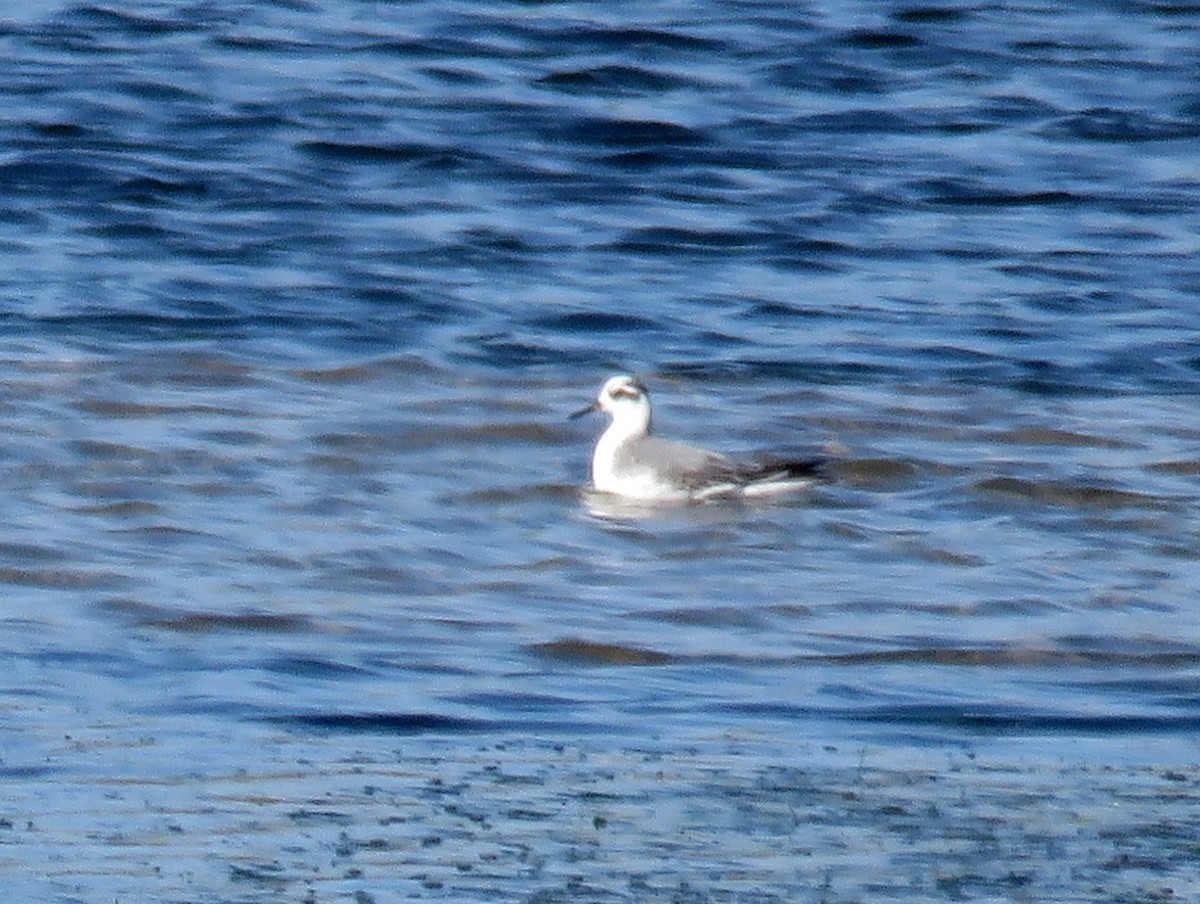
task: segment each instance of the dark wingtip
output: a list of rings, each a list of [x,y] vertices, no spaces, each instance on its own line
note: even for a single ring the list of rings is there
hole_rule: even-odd
[[[822,458],[811,458],[813,459],[791,460],[780,463],[788,476],[797,478],[808,477],[819,477],[826,476],[828,472],[828,459]]]
[[[787,480],[816,479],[828,477],[828,458],[791,459],[777,459],[766,459],[755,462],[746,477],[751,480],[759,480],[767,478],[774,480]]]

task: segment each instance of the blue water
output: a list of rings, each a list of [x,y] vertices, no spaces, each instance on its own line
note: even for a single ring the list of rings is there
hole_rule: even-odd
[[[823,901],[1138,901],[1194,898],[1200,788],[1200,421],[1200,6],[1185,3],[944,5],[353,3],[0,5],[0,449],[4,499],[0,548],[0,875],[14,900],[45,901]],[[830,457],[830,479],[802,497],[767,506],[628,511],[584,493],[596,423],[566,421],[615,371],[635,372],[650,386],[661,431],[730,452],[772,448]]]

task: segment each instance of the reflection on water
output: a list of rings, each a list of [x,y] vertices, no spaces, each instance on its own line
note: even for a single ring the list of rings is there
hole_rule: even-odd
[[[579,494],[584,510],[597,519],[615,521],[640,521],[699,524],[726,524],[740,520],[756,509],[800,504],[811,488],[806,487],[801,491],[778,495],[742,498],[712,497],[696,504],[681,502],[650,502],[622,497],[585,488]]]

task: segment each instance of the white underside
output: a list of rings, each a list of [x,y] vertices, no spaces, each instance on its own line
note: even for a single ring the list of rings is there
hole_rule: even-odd
[[[748,483],[743,485],[726,483],[704,488],[692,494],[692,501],[703,501],[723,499],[763,499],[776,497],[798,492],[812,485],[813,479],[794,478],[785,480],[774,480]]]
[[[655,479],[650,475],[616,478],[610,475],[606,478],[598,478],[594,480],[594,488],[599,491],[641,501],[684,502],[692,500],[695,494],[687,489],[671,485]]]
[[[688,501],[693,494],[687,489],[664,481],[649,470],[633,474],[617,474],[613,467],[614,451],[606,441],[606,437],[602,437],[595,450],[592,469],[593,485],[597,491],[613,494],[632,499],[648,501]]]
[[[801,491],[812,485],[813,481],[797,479],[740,485],[728,483],[719,483],[695,489],[679,487],[652,480],[623,479],[609,482],[599,481],[594,483],[594,489],[600,492],[612,494],[627,499],[645,502],[668,503],[692,503],[775,498]]]
[[[765,499],[798,492],[812,485],[813,480],[799,478],[768,480],[743,484],[726,481],[718,481],[697,486],[684,486],[663,480],[660,476],[649,471],[632,474],[616,474],[611,466],[612,456],[600,457],[601,450],[598,446],[596,459],[593,463],[593,486],[595,490],[642,502],[680,503],[746,499]]]

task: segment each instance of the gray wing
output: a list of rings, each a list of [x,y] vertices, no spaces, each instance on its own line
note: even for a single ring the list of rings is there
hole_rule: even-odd
[[[818,458],[805,459],[771,458],[740,462],[709,450],[647,435],[619,452],[615,463],[617,470],[632,474],[647,471],[661,475],[681,487],[690,491],[723,492],[762,482],[797,480],[818,477],[823,473],[825,461]]]
[[[716,481],[735,480],[737,471],[735,464],[723,455],[697,447],[648,435],[632,445],[618,458],[618,469],[632,471],[650,470],[665,475],[682,486],[689,487],[702,486]]]

